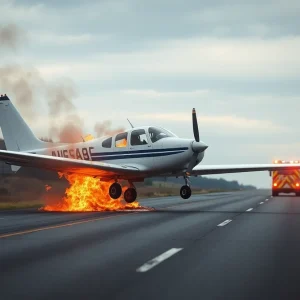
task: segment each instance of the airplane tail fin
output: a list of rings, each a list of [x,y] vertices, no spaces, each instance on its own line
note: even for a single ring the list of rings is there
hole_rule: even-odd
[[[32,150],[49,147],[50,143],[44,142],[35,137],[35,136],[27,124],[16,109],[14,105],[6,95],[1,95],[0,100],[0,125],[4,139],[7,150],[14,151],[27,151]]]

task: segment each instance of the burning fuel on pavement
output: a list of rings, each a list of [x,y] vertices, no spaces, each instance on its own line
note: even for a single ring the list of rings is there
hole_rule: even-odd
[[[71,186],[66,189],[64,198],[55,204],[49,204],[40,209],[46,211],[78,212],[101,211],[117,211],[139,209],[147,209],[143,207],[136,201],[130,204],[120,199],[116,200],[111,198],[108,192],[111,182],[105,182],[101,181],[97,178],[76,174],[69,174],[59,173],[59,178],[65,177]],[[46,184],[46,190],[49,191],[49,186]]]

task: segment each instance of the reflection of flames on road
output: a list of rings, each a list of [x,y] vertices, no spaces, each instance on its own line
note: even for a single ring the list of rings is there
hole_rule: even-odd
[[[107,182],[100,182],[100,180],[96,178],[75,174],[65,174],[59,173],[60,177],[64,176],[69,182],[71,186],[66,189],[65,196],[60,203],[52,205],[47,205],[41,210],[50,211],[115,211],[127,209],[139,209],[143,208],[136,202],[128,204],[120,200],[115,200],[111,198],[108,194],[108,190],[111,183]]]

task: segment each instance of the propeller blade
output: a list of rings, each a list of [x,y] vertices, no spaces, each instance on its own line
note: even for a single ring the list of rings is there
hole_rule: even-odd
[[[198,125],[196,112],[195,108],[193,108],[192,115],[192,119],[193,127],[194,137],[197,143],[198,142],[200,141],[200,139]]]
[[[193,153],[192,157],[189,164],[186,172],[188,173],[192,173],[191,172],[196,165],[198,154],[199,153]]]

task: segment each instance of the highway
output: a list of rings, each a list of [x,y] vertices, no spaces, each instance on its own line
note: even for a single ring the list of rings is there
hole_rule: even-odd
[[[156,209],[130,212],[96,213],[51,213],[27,210],[0,212],[0,299],[106,299],[243,299],[300,299],[300,198],[290,196],[272,198],[268,190],[254,190],[254,191],[200,195],[194,195],[188,200],[183,200],[179,197],[153,198],[140,201],[141,205]]]

